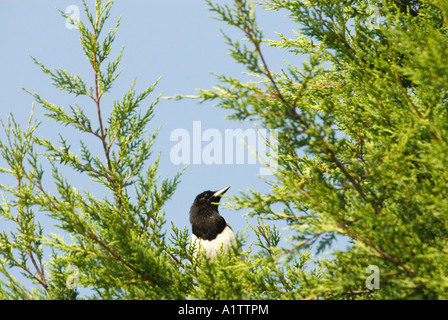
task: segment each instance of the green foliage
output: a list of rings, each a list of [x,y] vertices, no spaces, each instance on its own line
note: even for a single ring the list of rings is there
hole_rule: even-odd
[[[219,84],[211,90],[199,90],[197,97],[201,102],[215,100],[218,106],[233,110],[232,119],[258,121],[261,126],[278,130],[278,168],[266,194],[251,189],[232,198],[227,207],[238,209],[249,208],[249,215],[257,217],[257,225],[247,225],[256,238],[246,252],[236,249],[211,260],[195,253],[188,227],[165,229],[164,204],[173,196],[182,172],[169,179],[160,180],[157,157],[152,152],[157,130],[149,135],[146,130],[160,96],[145,107],[144,102],[155,89],[157,82],[140,93],[134,91],[135,81],[106,114],[102,101],[121,72],[118,68],[124,50],[114,58],[109,57],[120,21],[105,34],[104,29],[113,4],[96,0],[93,13],[84,2],[87,23],[71,20],[79,30],[82,49],[90,64],[94,80],[91,86],[79,76],[58,68],[51,70],[33,57],[35,64],[50,77],[54,86],[74,97],[74,103],[67,108],[52,103],[39,95],[28,91],[45,112],[47,118],[78,133],[81,138],[78,152],[70,146],[78,141],[61,133],[56,140],[38,136],[40,122],[34,120],[33,108],[25,130],[12,116],[1,122],[5,134],[0,140],[2,163],[0,171],[10,184],[2,183],[0,250],[0,299],[398,299],[446,299],[448,290],[448,252],[447,95],[448,80],[445,60],[448,52],[446,33],[448,8],[444,2],[430,1],[286,1],[268,0],[257,3],[243,0],[235,0],[232,6],[207,2],[215,17],[240,30],[245,40],[234,40],[225,35],[232,57],[246,68],[251,80],[246,82],[224,75],[218,77]],[[291,39],[280,32],[277,40],[265,39],[255,14],[260,9],[285,12],[299,26]],[[266,46],[308,58],[301,67],[288,63],[276,72],[270,69],[264,51]],[[334,251],[331,258],[315,259],[310,252],[328,250],[340,236],[350,239],[350,246],[344,251]],[[281,236],[276,227],[266,220],[285,220],[292,231],[289,248],[279,247]],[[379,269],[380,288],[368,287],[370,265]],[[74,171],[92,183],[80,185],[67,179],[65,173]],[[62,231],[57,233],[46,230],[48,218]],[[246,240],[244,234],[237,234],[240,247]],[[80,105],[78,98],[91,101],[91,105]],[[90,118],[88,108],[93,108],[96,119]]]
[[[165,237],[163,205],[171,198],[179,182],[181,173],[162,181],[157,173],[159,157],[153,158],[152,147],[158,131],[148,135],[146,129],[153,116],[154,107],[160,98],[144,107],[144,101],[155,89],[157,82],[138,94],[134,90],[135,81],[121,99],[115,100],[106,122],[101,98],[109,92],[114,81],[120,73],[117,68],[123,52],[113,59],[109,56],[119,23],[104,36],[102,32],[113,3],[96,1],[93,14],[84,3],[88,23],[75,22],[80,33],[82,47],[94,74],[94,83],[89,86],[79,76],[62,69],[51,70],[33,58],[42,71],[50,76],[54,86],[72,95],[91,98],[92,105],[85,108],[95,108],[97,116],[96,122],[89,118],[83,107],[75,103],[67,109],[49,102],[36,93],[30,93],[46,112],[46,116],[60,124],[75,129],[81,138],[79,152],[72,151],[71,139],[59,134],[58,144],[50,139],[36,136],[38,125],[31,114],[27,130],[22,130],[12,115],[3,127],[6,137],[0,144],[2,155],[8,165],[0,170],[13,177],[15,182],[8,186],[2,184],[3,202],[0,207],[2,218],[16,226],[16,231],[1,233],[0,250],[2,261],[1,273],[7,278],[1,282],[0,292],[3,298],[33,298],[70,299],[79,297],[75,286],[66,285],[68,280],[79,281],[79,286],[89,288],[97,298],[182,298],[188,284],[172,265]],[[39,223],[43,214],[53,219],[64,234],[70,236],[69,242],[60,234],[44,232]],[[91,187],[76,187],[64,174],[71,169],[95,182]],[[38,287],[30,289],[11,276],[11,268],[17,268]],[[44,174],[43,163],[51,169],[51,176]],[[73,280],[74,271],[79,272]],[[50,255],[49,261],[42,260]],[[103,196],[98,190],[105,190]]]
[[[12,183],[1,185],[2,197],[0,212],[3,227],[0,236],[0,299],[186,299],[282,298],[284,292],[290,292],[289,298],[302,297],[294,288],[307,273],[302,270],[309,258],[309,254],[299,254],[300,266],[277,265],[279,234],[275,228],[260,223],[253,230],[259,237],[248,252],[233,251],[213,261],[196,254],[187,228],[180,229],[172,224],[170,236],[166,235],[163,206],[173,195],[182,173],[161,181],[158,172],[159,156],[154,158],[152,151],[157,132],[148,135],[146,130],[160,96],[146,107],[142,104],[154,90],[157,82],[138,94],[134,91],[135,81],[121,99],[115,100],[107,116],[101,98],[110,92],[114,81],[120,73],[117,68],[123,52],[113,60],[109,55],[119,23],[104,36],[102,31],[111,9],[112,2],[95,1],[95,14],[84,3],[88,24],[72,21],[78,28],[84,53],[88,59],[94,76],[94,82],[91,86],[79,76],[59,68],[51,70],[36,59],[32,58],[44,73],[49,75],[54,86],[73,96],[90,100],[92,104],[81,107],[76,100],[67,108],[55,104],[35,93],[26,90],[44,110],[47,118],[78,133],[80,137],[78,152],[71,146],[76,141],[60,132],[56,138],[38,137],[40,122],[34,120],[34,105],[26,129],[22,129],[11,114],[6,123],[2,122],[5,138],[0,140],[0,151],[5,164],[0,170]],[[88,178],[92,183],[84,184],[67,179],[67,172]],[[89,118],[88,108],[94,108],[97,118]],[[51,223],[60,228],[60,232],[49,231]]]
[[[352,245],[345,252],[335,252],[335,258],[319,262],[325,271],[319,284],[314,281],[300,283],[300,289],[316,298],[446,299],[448,290],[448,241],[448,182],[447,69],[446,59],[448,52],[446,3],[441,1],[331,1],[327,0],[287,1],[268,0],[259,2],[235,0],[232,6],[207,1],[216,18],[240,30],[245,43],[226,38],[232,57],[246,68],[253,80],[245,82],[223,75],[218,77],[219,84],[211,90],[199,90],[196,97],[202,102],[217,99],[219,107],[233,110],[232,119],[258,121],[264,127],[278,130],[279,141],[278,170],[270,191],[264,194],[251,190],[232,199],[235,209],[250,208],[250,215],[287,221],[294,234],[290,239],[292,246],[288,251],[293,257],[312,245],[320,251],[330,247],[339,235],[350,239]],[[279,32],[277,40],[265,39],[254,14],[259,9],[285,13],[298,25],[291,39]],[[270,69],[263,50],[267,46],[296,55],[304,55],[308,58],[301,67],[288,63],[276,72]],[[380,271],[381,286],[379,290],[366,289],[366,267],[376,265]]]

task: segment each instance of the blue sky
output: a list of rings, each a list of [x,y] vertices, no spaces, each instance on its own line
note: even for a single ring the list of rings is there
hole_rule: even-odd
[[[242,38],[241,34],[212,18],[203,0],[176,0],[162,1],[134,0],[130,1],[116,0],[106,29],[112,28],[120,14],[123,18],[114,43],[114,57],[124,45],[124,56],[121,63],[122,73],[103,103],[105,116],[111,109],[107,105],[127,91],[132,82],[136,78],[136,91],[140,92],[160,77],[162,78],[154,93],[145,101],[148,105],[161,91],[165,97],[177,94],[193,94],[197,88],[208,89],[218,82],[211,73],[241,76],[242,69],[230,57],[220,29],[236,38]],[[87,21],[83,15],[81,1],[49,0],[38,1],[32,0],[1,0],[0,5],[0,116],[4,120],[11,111],[17,120],[25,125],[33,102],[33,97],[21,89],[23,87],[56,104],[67,106],[73,102],[74,97],[53,87],[49,78],[32,61],[30,54],[49,68],[57,67],[81,75],[87,82],[93,78],[90,66],[82,53],[77,30],[67,28],[64,20],[56,8],[63,10],[72,5],[81,8],[81,21]],[[167,224],[171,221],[178,227],[189,226],[188,214],[192,201],[197,194],[205,190],[231,186],[228,195],[249,188],[267,192],[268,187],[259,176],[260,164],[249,164],[246,158],[245,164],[190,164],[187,169],[175,194],[165,208]],[[162,178],[171,178],[185,166],[181,164],[174,164],[170,157],[170,152],[176,142],[170,141],[170,134],[177,129],[183,129],[193,134],[193,121],[200,121],[202,130],[215,129],[223,135],[226,129],[255,129],[253,122],[240,123],[224,119],[229,112],[213,107],[213,103],[198,104],[193,100],[163,100],[155,107],[155,116],[150,125],[149,132],[162,125],[153,152],[161,152],[159,172]],[[279,39],[275,32],[291,35],[291,29],[298,27],[285,18],[285,13],[259,12],[258,17],[266,38]],[[43,121],[38,134],[56,141],[58,132],[73,139],[72,143],[75,151],[78,139],[84,138],[42,116],[42,108],[36,104],[35,110],[36,118]],[[283,51],[266,48],[266,54],[270,68],[277,72],[286,59],[292,64],[301,65],[303,57],[287,55]],[[235,230],[242,231],[247,227],[244,211],[220,210],[222,214]],[[68,177],[75,186],[82,187],[89,182],[75,174]],[[94,105],[89,101],[80,99],[78,103],[85,103],[86,112],[94,117]],[[249,243],[254,235],[248,232]],[[286,225],[280,223],[279,229]]]

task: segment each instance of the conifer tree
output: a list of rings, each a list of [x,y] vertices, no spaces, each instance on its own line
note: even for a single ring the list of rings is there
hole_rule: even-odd
[[[256,238],[243,253],[236,249],[212,261],[197,254],[190,242],[190,230],[186,227],[167,226],[164,217],[163,206],[173,195],[182,173],[159,182],[158,157],[152,157],[152,148],[157,131],[148,135],[146,131],[160,96],[145,108],[145,99],[154,91],[157,82],[138,95],[134,90],[134,85],[110,106],[103,104],[103,97],[112,93],[112,85],[120,73],[118,66],[123,54],[123,49],[116,58],[109,58],[120,20],[106,34],[104,30],[112,8],[112,1],[96,0],[93,10],[84,3],[86,22],[76,21],[61,11],[62,16],[78,28],[83,51],[92,70],[92,85],[77,75],[60,68],[50,69],[36,58],[32,58],[38,67],[50,77],[54,86],[70,94],[74,102],[67,109],[26,89],[44,111],[46,118],[38,122],[34,117],[34,104],[27,127],[23,128],[15,119],[13,113],[2,123],[5,137],[0,138],[0,151],[5,164],[0,169],[5,181],[0,186],[2,190],[0,248],[0,299],[225,299],[304,298],[297,284],[304,279],[316,279],[320,273],[319,267],[305,272],[305,267],[310,258],[310,252],[300,252],[290,264],[278,263],[281,249],[277,247],[281,237],[276,228],[265,224],[260,220],[256,226],[248,225]],[[80,138],[59,134],[55,137],[39,137],[39,126],[54,123],[76,130]],[[90,179],[93,185],[78,185],[64,174],[70,171]],[[47,231],[51,223],[60,229],[61,233]],[[87,108],[93,108],[97,117],[89,118]],[[91,105],[77,103],[79,97],[90,101]],[[79,151],[74,151],[72,144],[79,143]],[[240,234],[237,241],[245,242]],[[98,196],[98,190],[105,191]],[[88,136],[94,139],[82,139]]]
[[[93,10],[84,3],[86,22],[71,20],[80,33],[81,45],[92,70],[92,83],[64,69],[51,69],[34,57],[35,64],[51,79],[53,84],[73,97],[73,103],[67,109],[27,89],[46,114],[45,120],[78,130],[80,136],[41,137],[32,111],[25,129],[14,118],[14,114],[2,122],[4,133],[0,138],[2,184],[0,250],[0,298],[7,299],[334,299],[447,299],[448,283],[447,123],[446,104],[447,73],[445,61],[448,51],[446,32],[448,6],[443,1],[286,1],[268,0],[257,2],[234,0],[232,5],[206,1],[217,18],[240,30],[243,41],[225,36],[233,58],[245,67],[252,81],[245,81],[224,75],[218,77],[219,84],[215,88],[198,91],[196,98],[203,102],[214,100],[221,107],[233,110],[232,119],[257,121],[263,127],[278,130],[278,166],[267,193],[250,190],[230,199],[229,208],[249,209],[249,215],[257,217],[257,225],[249,224],[248,231],[256,235],[246,251],[235,250],[212,260],[196,255],[189,242],[190,230],[165,223],[163,206],[173,195],[182,173],[161,181],[158,172],[158,157],[153,156],[153,144],[158,132],[146,133],[159,97],[148,105],[146,101],[157,83],[140,93],[134,92],[134,85],[110,106],[103,105],[103,96],[113,94],[112,85],[120,73],[118,67],[124,50],[112,59],[110,55],[120,20],[109,32],[105,30],[113,3],[96,0]],[[256,10],[287,12],[298,27],[292,38],[279,34],[277,39],[265,39],[256,19]],[[282,70],[272,70],[264,51],[266,47],[308,57],[302,66],[286,63]],[[329,249],[339,235],[350,239],[350,245],[346,250],[333,252],[333,258],[316,259],[311,256],[311,247],[320,252]],[[293,233],[290,247],[280,248],[281,233],[264,219],[286,220]],[[68,169],[91,180],[94,185],[78,185],[64,176]],[[47,232],[47,218],[62,230],[60,234]],[[95,109],[96,118],[89,118],[87,108]],[[238,235],[238,242],[246,242],[242,235]]]
[[[253,189],[232,198],[234,209],[248,208],[252,216],[286,221],[294,233],[290,240],[292,247],[279,251],[294,260],[304,249],[312,247],[319,252],[329,249],[339,235],[350,240],[348,250],[334,252],[334,259],[322,259],[318,264],[322,273],[298,282],[296,268],[282,274],[283,284],[280,290],[288,292],[290,283],[297,285],[296,293],[286,297],[385,299],[446,299],[448,295],[448,135],[447,101],[448,73],[446,59],[448,52],[447,24],[448,3],[444,1],[395,1],[271,0],[257,1],[235,0],[232,5],[206,1],[216,18],[241,31],[242,41],[225,36],[232,57],[245,68],[252,80],[243,80],[225,75],[218,76],[218,85],[211,89],[199,90],[197,96],[181,96],[197,98],[201,102],[216,101],[219,107],[232,110],[231,119],[256,121],[261,126],[278,130],[279,147],[278,166],[271,190],[264,195]],[[297,24],[292,38],[279,31],[277,39],[266,39],[256,19],[256,10],[279,11]],[[294,55],[304,55],[308,58],[302,66],[287,61],[281,70],[272,70],[265,52],[267,46]],[[281,204],[283,211],[275,210]]]
[[[90,83],[75,74],[60,68],[50,69],[33,56],[34,63],[50,77],[53,85],[71,95],[74,102],[68,107],[58,106],[37,93],[29,92],[44,111],[46,119],[77,130],[77,138],[60,135],[51,138],[38,136],[40,122],[36,121],[32,112],[27,128],[23,130],[11,114],[7,121],[2,123],[6,138],[2,138],[0,144],[1,154],[7,165],[1,169],[3,175],[9,175],[10,185],[2,185],[1,217],[13,227],[12,231],[2,230],[0,241],[0,270],[3,275],[0,284],[0,297],[10,299],[70,299],[79,298],[79,287],[86,287],[98,298],[181,298],[185,296],[184,275],[176,270],[170,262],[167,240],[161,226],[165,223],[163,206],[171,197],[179,182],[181,172],[170,179],[159,180],[158,167],[159,156],[154,156],[152,149],[158,131],[148,134],[148,127],[160,96],[148,104],[146,100],[156,87],[157,82],[140,93],[134,92],[135,80],[121,98],[113,100],[113,105],[103,104],[104,96],[110,94],[114,82],[121,72],[118,67],[123,54],[123,48],[114,59],[110,55],[120,20],[107,33],[105,29],[112,7],[112,2],[96,1],[93,10],[84,3],[86,23],[74,19],[61,12],[78,29],[83,51],[91,68],[93,81]],[[89,178],[95,183],[89,186],[77,185],[63,174],[70,171]],[[49,217],[63,232],[59,234],[47,232],[41,223],[43,214]],[[88,118],[87,108],[95,110],[96,118]],[[74,151],[70,144],[79,142],[79,151]],[[80,98],[90,101],[90,105],[76,102]],[[31,279],[31,285],[24,285],[23,277]],[[19,270],[20,277],[13,275],[13,270]],[[104,190],[104,194],[98,195],[98,190]]]

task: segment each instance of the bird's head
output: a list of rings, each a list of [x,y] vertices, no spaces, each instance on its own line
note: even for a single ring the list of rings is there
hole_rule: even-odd
[[[199,194],[195,199],[190,210],[190,222],[192,225],[192,231],[195,236],[205,240],[213,240],[226,228],[227,224],[224,218],[219,214],[218,209],[219,202],[224,193],[231,187],[226,187],[215,191],[205,191]]]
[[[203,208],[207,208],[209,207],[217,209],[218,205],[221,198],[230,187],[229,186],[224,188],[223,188],[216,191],[212,191],[208,190],[201,193],[196,197],[192,206],[192,208],[197,208],[195,209],[200,210]]]

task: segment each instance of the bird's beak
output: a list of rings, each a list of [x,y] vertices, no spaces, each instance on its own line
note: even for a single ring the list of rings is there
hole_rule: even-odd
[[[231,186],[226,186],[228,187],[225,187],[215,192],[212,196],[212,197],[216,197],[218,196],[222,197],[222,196],[230,187]]]

